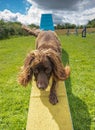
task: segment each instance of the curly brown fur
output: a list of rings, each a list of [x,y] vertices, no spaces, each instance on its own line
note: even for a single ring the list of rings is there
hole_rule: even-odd
[[[56,104],[58,101],[56,93],[56,89],[57,83],[59,80],[65,80],[69,77],[70,73],[70,67],[68,66],[64,67],[61,60],[61,45],[59,40],[55,32],[49,31],[44,31],[38,30],[40,31],[32,30],[24,26],[23,28],[31,34],[38,38],[36,38],[36,50],[33,51],[29,53],[25,60],[24,65],[19,76],[19,83],[24,86],[28,86],[26,85],[30,82],[31,82],[33,74],[34,75],[37,87],[42,90],[46,89],[49,83],[49,80],[51,76],[52,78],[52,85],[50,91],[49,101],[53,104]]]

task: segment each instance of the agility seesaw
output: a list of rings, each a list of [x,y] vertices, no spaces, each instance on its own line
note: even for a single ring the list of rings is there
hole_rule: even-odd
[[[50,87],[48,87],[46,91],[40,91],[36,86],[35,82],[33,81],[31,93],[30,100],[28,116],[26,130],[73,130],[73,127],[70,112],[67,96],[64,82],[62,82],[62,81],[58,83],[57,92],[58,99],[59,101],[56,105],[52,105],[48,100],[49,92]]]

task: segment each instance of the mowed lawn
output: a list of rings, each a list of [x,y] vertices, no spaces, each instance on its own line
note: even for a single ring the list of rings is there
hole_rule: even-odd
[[[68,97],[71,112],[74,129],[75,130],[95,130],[95,34],[88,34],[86,38],[82,38],[79,34],[79,36],[71,35],[70,36],[60,35],[59,37],[61,41],[62,45],[62,60],[64,64],[65,66],[68,62],[71,68],[71,73],[70,78],[66,81],[65,81]],[[30,36],[28,37],[23,37],[13,38],[5,40],[1,40],[0,43],[0,130],[25,130],[26,128],[27,116],[28,112],[29,102],[31,90],[32,85],[29,85],[25,88],[19,85],[17,81],[18,73],[19,75],[20,68],[23,64],[24,59],[27,53],[34,49],[35,47],[35,38],[34,38]]]

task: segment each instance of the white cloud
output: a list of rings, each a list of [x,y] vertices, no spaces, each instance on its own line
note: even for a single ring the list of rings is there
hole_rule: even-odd
[[[24,24],[33,24],[31,23],[35,24],[40,25],[40,22],[41,14],[46,13],[51,13],[53,14],[53,18],[54,24],[61,23],[63,24],[67,22],[70,23],[79,25],[81,24],[85,24],[90,20],[95,18],[95,0],[92,0],[92,4],[91,1],[87,0],[79,0],[77,3],[76,0],[72,0],[72,2],[70,3],[71,0],[66,0],[66,3],[65,0],[59,0],[60,2],[62,2],[58,4],[58,1],[58,0],[52,0],[51,1],[51,3],[47,1],[44,1],[42,4],[42,0],[38,1],[40,0],[26,0],[31,4],[30,8],[27,9],[27,13],[25,15],[23,14],[18,13],[20,12],[16,13],[12,13],[11,11],[7,10],[1,11],[0,14],[0,19],[3,19],[9,21],[18,21]],[[61,5],[62,4],[63,2],[65,6],[63,6],[63,9]],[[53,2],[56,1],[55,5],[53,5]],[[59,7],[61,6],[61,10]],[[67,8],[70,7],[69,9]],[[57,7],[57,3],[58,5]]]
[[[35,24],[40,25],[40,22],[41,14],[46,13],[47,13],[48,12],[40,9],[38,7],[37,9],[34,5],[32,6],[28,9],[28,10],[26,15],[23,15],[18,12],[19,13],[13,13],[9,10],[5,9],[4,11],[0,11],[0,19],[3,19],[7,21],[18,21],[24,24],[31,24],[31,23]],[[53,13],[50,11],[48,11],[49,13]]]
[[[5,10],[0,12],[0,19],[3,19],[7,21],[15,21],[17,19],[17,15],[6,9]]]

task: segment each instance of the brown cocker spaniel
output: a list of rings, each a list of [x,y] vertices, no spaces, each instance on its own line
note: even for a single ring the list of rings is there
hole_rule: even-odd
[[[47,87],[49,83],[50,78],[52,77],[52,83],[50,91],[49,99],[50,103],[55,104],[58,102],[57,96],[56,94],[56,90],[57,82],[60,80],[65,80],[69,77],[70,73],[70,67],[68,66],[64,67],[62,64],[61,57],[61,45],[59,40],[55,32],[51,31],[44,31],[33,29],[32,30],[28,28],[25,26],[23,26],[24,31],[25,30],[32,35],[33,35],[38,38],[36,38],[36,50],[33,51],[28,54],[25,60],[24,65],[22,68],[21,72],[18,79],[20,84],[24,86],[28,86],[26,85],[30,82],[31,82],[33,74],[34,75],[37,87],[42,90],[45,90]]]

